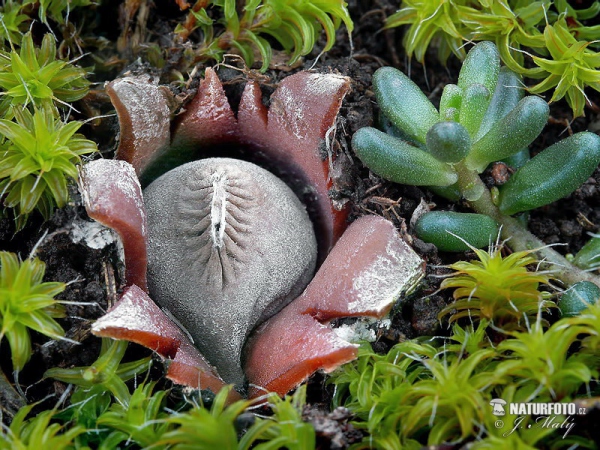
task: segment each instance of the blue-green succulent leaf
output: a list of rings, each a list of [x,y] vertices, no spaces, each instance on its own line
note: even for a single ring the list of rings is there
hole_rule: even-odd
[[[466,163],[469,168],[481,172],[486,168],[488,164],[511,156],[530,144],[540,133],[547,122],[549,114],[549,108],[547,103],[539,97],[529,96],[522,99],[513,110],[501,119],[497,121],[485,135],[473,143],[471,152],[467,158]]]
[[[593,283],[588,281],[582,281],[571,286],[568,290],[564,292],[560,299],[559,306],[563,317],[572,317],[577,316],[590,305],[594,304],[600,300],[600,287]]]
[[[441,120],[451,120],[446,117],[450,110],[459,111],[461,107],[463,92],[463,90],[454,84],[448,84],[444,87],[440,101],[440,116]],[[455,113],[450,113],[453,115]]]
[[[416,235],[424,241],[435,244],[441,251],[457,252],[470,250],[469,245],[476,248],[482,248],[495,241],[499,232],[499,226],[493,219],[486,215],[471,213],[462,213],[447,211],[432,211],[421,216],[415,226]]]
[[[435,194],[450,200],[454,202],[459,202],[462,198],[462,194],[457,184],[455,184],[448,186],[427,186],[428,189]]]
[[[524,92],[520,76],[516,74],[506,67],[502,67],[500,70],[496,87],[487,110],[480,125],[479,130],[475,138],[477,140],[488,132],[495,123],[504,117],[515,108],[519,101],[523,98]]]
[[[600,235],[594,235],[580,250],[574,257],[573,264],[583,269],[592,269],[600,267]]]
[[[480,84],[486,87],[490,92],[494,92],[497,83],[500,66],[500,57],[496,45],[488,41],[484,41],[475,45],[468,53],[462,66],[457,85],[464,90],[475,84]]]
[[[481,84],[472,84],[464,90],[459,116],[459,121],[466,129],[470,135],[474,137],[477,133],[486,111],[489,105],[491,97],[491,91]]]
[[[471,140],[468,131],[461,124],[451,121],[437,122],[429,131],[426,137],[427,151],[440,161],[448,163],[457,163],[466,157],[470,150],[471,144]]]
[[[526,162],[530,160],[530,154],[529,149],[526,147],[518,152],[502,160],[505,164],[514,169],[518,169],[523,166]]]
[[[373,86],[378,104],[382,111],[396,127],[418,142],[425,143],[427,131],[439,120],[439,115],[437,110],[417,85],[403,73],[393,67],[384,67],[377,70],[373,77]]]
[[[388,135],[374,128],[366,127],[355,132],[352,141],[352,146],[356,154],[366,166],[379,176],[391,181],[403,184],[427,186],[448,186],[454,184],[457,180],[457,176],[452,167],[438,160],[430,154],[403,141]]]
[[[529,210],[548,204],[568,195],[580,186],[593,172],[600,162],[600,137],[590,132],[579,132],[551,146],[537,155],[529,161],[514,174],[509,181],[500,188],[499,207],[504,214],[510,215]]]
[[[420,148],[425,149],[425,144],[418,142],[414,140],[404,132],[393,125],[391,121],[380,111],[379,112],[376,123],[378,129],[393,137],[403,140],[415,146]]]

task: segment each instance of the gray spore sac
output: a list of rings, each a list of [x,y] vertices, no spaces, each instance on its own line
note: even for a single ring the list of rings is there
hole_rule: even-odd
[[[313,276],[317,254],[317,244],[312,224],[303,205],[285,183],[269,172],[251,163],[227,158],[210,158],[185,164],[161,176],[144,190],[149,232],[148,259],[148,283],[152,298],[163,307],[169,310],[190,333],[197,347],[217,369],[226,382],[242,385],[244,378],[240,363],[242,347],[250,331],[298,296]]]

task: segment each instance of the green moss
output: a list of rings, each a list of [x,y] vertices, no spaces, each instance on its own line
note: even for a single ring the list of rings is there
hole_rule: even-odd
[[[530,252],[515,252],[505,257],[502,256],[502,246],[492,247],[489,253],[478,249],[474,250],[480,260],[467,261],[459,261],[449,266],[454,272],[442,282],[441,289],[454,289],[453,296],[455,300],[440,312],[440,318],[452,313],[450,322],[466,317],[473,319],[485,319],[495,326],[504,330],[523,329],[540,313],[556,305],[550,299],[551,293],[538,290],[541,284],[547,284],[552,277],[550,273],[533,270],[528,270],[527,266],[534,266],[537,262]]]
[[[32,353],[30,335],[30,330],[36,331],[54,339],[64,339],[64,331],[55,318],[64,317],[64,307],[54,297],[62,292],[65,288],[65,284],[57,282],[42,282],[45,271],[45,263],[36,258],[29,259],[22,261],[13,253],[2,251],[0,255],[0,342],[5,336],[10,346],[13,370],[19,372],[29,360]]]

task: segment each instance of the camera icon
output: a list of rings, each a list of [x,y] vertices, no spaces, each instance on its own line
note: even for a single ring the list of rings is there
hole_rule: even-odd
[[[496,398],[497,399],[492,399],[490,402],[490,406],[494,407],[493,408],[492,414],[496,416],[504,416],[506,413],[504,409],[504,406],[508,403],[502,399]]]

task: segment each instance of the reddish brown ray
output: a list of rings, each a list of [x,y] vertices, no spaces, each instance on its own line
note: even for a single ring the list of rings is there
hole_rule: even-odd
[[[251,384],[249,392],[249,397],[258,397],[267,391],[276,393],[282,396],[297,386],[318,370],[330,371],[357,357],[357,346],[340,339],[329,327],[320,323],[308,315],[286,315],[285,310],[260,327],[248,345],[250,349],[249,361],[246,367],[246,374]]]
[[[342,317],[362,316],[381,317],[387,313],[396,299],[404,292],[411,289],[423,276],[425,271],[425,263],[400,236],[391,222],[379,216],[370,215],[361,217],[352,224],[333,248],[324,263],[302,295],[293,304],[301,314],[308,314],[323,322]]]
[[[219,392],[226,384],[218,375],[214,369],[207,362],[200,352],[187,340],[182,343],[175,357],[170,363],[168,368],[167,377],[174,382],[180,384],[193,387],[199,389],[208,389],[215,393]],[[228,404],[241,398],[238,392],[232,389],[228,396]]]
[[[177,383],[218,392],[225,384],[214,370],[193,346],[186,335],[176,326],[137,284],[134,280],[139,280],[147,291],[146,280],[146,222],[141,190],[132,166],[124,161],[108,160],[96,160],[83,167],[81,177],[81,189],[86,209],[91,217],[118,232],[122,239],[125,250],[125,259],[128,287],[120,301],[93,325],[92,332],[99,336],[132,341],[148,347],[164,357],[173,359],[167,376]],[[233,391],[229,400],[233,401],[240,396]]]
[[[202,389],[209,389],[216,393],[226,385],[205,359],[194,347],[188,338],[150,298],[144,291],[137,286],[133,285],[126,290],[119,302],[114,305],[105,315],[96,321],[92,327],[92,331],[96,336],[127,340],[140,344],[156,352],[163,357],[172,359],[166,376],[177,383]],[[230,401],[240,397],[237,393],[233,393]]]
[[[258,84],[254,81],[250,80],[246,85],[241,99],[238,111],[238,118],[240,125],[240,134],[243,142],[251,142],[262,150],[266,143],[268,109],[262,102],[262,93]],[[260,136],[256,139],[254,135]]]
[[[179,116],[171,147],[177,149],[181,148],[186,149],[200,146],[205,148],[211,146],[237,142],[237,121],[229,104],[221,83],[213,69],[207,67],[205,76],[195,97],[185,108],[185,112]]]
[[[260,395],[262,388],[284,394],[298,385],[318,369],[329,371],[354,358],[356,354],[355,346],[339,338],[327,324],[331,319],[352,316],[381,317],[387,313],[395,300],[401,293],[411,289],[424,274],[424,263],[400,237],[390,222],[380,217],[366,216],[353,223],[338,242],[302,295],[255,331],[247,343],[245,367],[246,374],[251,384],[258,386],[252,390],[252,395]]]
[[[106,90],[117,112],[120,128],[120,138],[117,153],[117,159],[125,160],[133,165],[138,175],[168,148],[170,141],[170,110],[168,106],[167,94],[162,88],[150,82],[149,77],[128,77],[113,81],[106,86]]]
[[[144,291],[134,284],[126,289],[121,298],[107,313],[96,321],[92,327],[93,334],[102,337],[107,337],[132,341],[151,349],[166,358],[174,358],[183,340],[188,340],[185,335],[150,298]]]
[[[345,230],[347,210],[340,211],[334,208],[328,195],[331,182],[329,175],[330,159],[322,157],[322,148],[327,152],[328,145],[334,138],[334,126],[343,98],[350,87],[350,78],[336,75],[301,72],[283,79],[271,99],[271,103],[267,116],[261,102],[257,85],[249,84],[241,101],[238,114],[241,140],[245,143],[255,146],[266,154],[268,158],[297,180],[291,184],[306,186],[313,188],[308,196],[316,206],[318,219],[317,232],[323,241],[325,255]],[[256,133],[255,130],[264,130],[266,122],[266,132]]]
[[[147,267],[147,241],[146,218],[141,189],[133,167],[125,161],[107,160],[100,159],[89,163],[81,168],[80,188],[85,208],[90,217],[116,231],[122,240],[125,255],[126,281],[127,286],[134,284],[147,291],[146,271]]]

